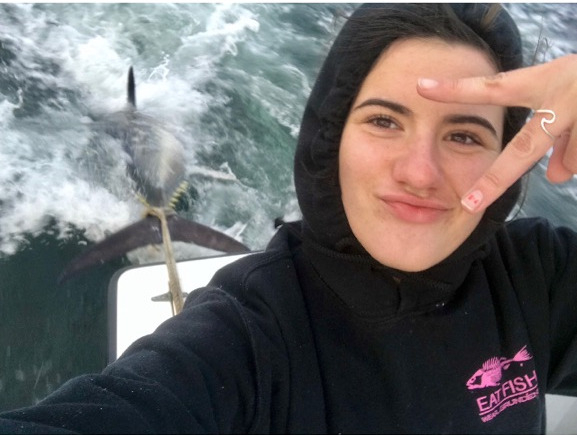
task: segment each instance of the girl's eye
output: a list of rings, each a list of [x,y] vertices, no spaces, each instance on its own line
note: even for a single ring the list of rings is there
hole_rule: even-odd
[[[368,119],[368,123],[382,129],[399,129],[399,127],[397,123],[391,118],[387,116],[382,115],[378,115]]]
[[[480,139],[475,135],[468,133],[460,132],[458,133],[454,133],[450,134],[449,140],[455,142],[465,145],[482,145],[482,143]]]

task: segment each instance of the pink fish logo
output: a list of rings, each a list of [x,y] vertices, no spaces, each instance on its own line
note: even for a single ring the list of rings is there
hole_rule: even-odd
[[[526,349],[526,345],[511,359],[507,359],[503,357],[494,357],[484,362],[481,369],[477,370],[473,376],[467,381],[466,385],[469,390],[498,386],[503,376],[503,371],[508,369],[513,362],[521,363],[532,359],[532,357]]]

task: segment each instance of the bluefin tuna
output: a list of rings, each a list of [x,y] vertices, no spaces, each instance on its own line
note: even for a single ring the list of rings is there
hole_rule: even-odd
[[[175,212],[173,206],[175,200],[184,188],[185,167],[184,148],[181,141],[160,121],[137,110],[134,74],[132,66],[128,71],[127,91],[127,103],[125,109],[109,116],[101,124],[107,134],[119,140],[127,156],[127,172],[134,182],[136,193],[147,208],[143,219],[124,228],[92,246],[69,263],[62,272],[59,278],[60,283],[64,282],[84,270],[121,256],[137,248],[153,244],[163,243],[169,275],[169,285],[174,315],[181,310],[183,302],[183,294],[181,290],[172,248],[172,240],[190,243],[222,252],[231,253],[242,253],[251,251],[244,244],[227,235],[202,224],[179,217]]]

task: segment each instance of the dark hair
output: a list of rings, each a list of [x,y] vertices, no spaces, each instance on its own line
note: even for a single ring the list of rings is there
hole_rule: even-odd
[[[437,37],[447,41],[464,43],[485,52],[494,62],[499,72],[523,67],[521,40],[517,27],[504,9],[497,4],[420,4],[368,4],[360,6],[346,22],[336,39],[321,69],[305,110],[295,160],[295,184],[305,226],[322,245],[338,249],[342,242],[351,239],[352,234],[343,210],[338,181],[338,153],[343,128],[351,106],[364,80],[384,50],[397,40],[419,37]],[[520,183],[516,183],[508,192],[491,206],[485,213],[487,219],[502,222],[515,204],[520,192]],[[527,109],[509,108],[507,112],[502,143],[507,144],[522,126],[528,114]]]
[[[344,105],[342,109],[347,113],[362,83],[382,53],[394,42],[402,39],[436,37],[449,42],[462,43],[485,52],[500,72],[518,68],[523,65],[521,46],[516,44],[516,40],[520,38],[516,28],[507,23],[505,17],[510,19],[500,4],[474,4],[427,4],[385,5],[374,4],[362,5],[348,21],[333,48],[336,55],[345,55],[348,60],[347,65],[343,65],[343,73],[347,76],[349,85],[356,90],[348,101],[343,101]],[[520,111],[523,123],[529,111],[524,108],[509,108],[507,118],[513,117],[512,131],[506,131],[503,140],[503,146],[508,143],[519,128],[518,116],[512,112]],[[343,33],[347,34],[351,37],[344,37]]]

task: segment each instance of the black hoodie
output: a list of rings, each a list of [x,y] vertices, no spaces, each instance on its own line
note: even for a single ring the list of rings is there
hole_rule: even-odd
[[[196,290],[187,299],[183,312],[164,323],[152,334],[137,341],[122,356],[101,373],[72,379],[36,406],[0,414],[0,433],[469,433],[536,434],[545,432],[545,392],[577,395],[577,234],[565,229],[553,229],[542,220],[520,220],[502,227],[486,244],[483,255],[473,260],[466,274],[449,284],[441,282],[440,303],[416,284],[398,290],[394,284],[358,282],[343,269],[327,281],[322,268],[331,266],[331,257],[313,266],[295,225],[283,225],[265,252],[251,255],[220,270],[207,288]]]
[[[345,24],[335,41],[321,69],[306,106],[301,126],[294,167],[296,191],[303,218],[305,236],[332,250],[367,255],[352,234],[344,212],[338,180],[338,156],[341,134],[352,103],[364,79],[384,49],[397,39],[412,37],[435,37],[440,26],[447,29],[447,36],[458,41],[467,40],[482,45],[496,61],[501,72],[523,67],[521,39],[516,25],[503,9],[491,24],[482,24],[490,5],[477,3],[467,4],[422,4],[366,4],[358,8]],[[487,209],[481,226],[483,231],[494,232],[494,224],[485,229],[487,224],[500,223],[505,219],[519,196],[521,182],[515,184],[497,201]],[[502,143],[507,144],[526,121],[528,110],[519,108],[510,108],[507,115]]]
[[[359,50],[343,49],[343,44],[361,32],[366,13],[387,15],[406,8],[434,20],[447,6],[424,5],[362,6],[341,32],[321,72],[306,109],[295,162],[295,181],[305,223],[284,224],[263,253],[251,255],[218,271],[208,287],[191,293],[181,314],[162,324],[155,333],[139,340],[100,374],[75,378],[34,407],[0,414],[0,432],[171,433],[324,433],[544,433],[544,393],[577,394],[577,235],[568,229],[553,229],[543,220],[520,220],[507,224],[501,223],[519,193],[514,187],[488,211],[478,228],[454,254],[433,268],[419,273],[405,273],[384,267],[369,257],[352,235],[343,213],[338,184],[324,184],[335,175],[340,130],[350,103],[378,49],[344,75],[337,71]],[[458,16],[494,50],[506,70],[520,65],[520,47],[516,27],[504,13],[485,34],[478,27],[485,5],[450,5],[450,12]],[[522,125],[520,115],[507,126],[509,137]]]

